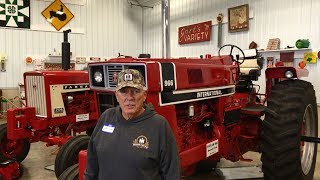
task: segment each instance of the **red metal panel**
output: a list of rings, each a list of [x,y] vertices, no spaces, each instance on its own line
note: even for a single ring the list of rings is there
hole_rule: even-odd
[[[230,56],[222,56],[218,57],[214,57],[210,59],[147,59],[134,59],[130,58],[124,59],[112,59],[105,63],[145,63],[147,66],[148,86],[148,90],[155,92],[160,92],[160,82],[161,84],[160,75],[160,68],[159,70],[160,63],[173,63],[175,67],[175,71],[177,87],[177,90],[186,89],[198,88],[202,88],[216,86],[223,86],[227,85],[234,84],[238,77],[237,71],[238,65],[234,64]],[[203,77],[203,81],[196,81],[196,83],[190,83],[188,77],[189,79],[190,70],[197,70],[197,69],[201,70]]]
[[[178,32],[179,40],[179,44],[187,44],[197,42],[210,41],[211,37],[211,32],[212,22],[210,21],[206,21],[208,22],[204,22],[190,25],[181,27],[180,26]]]
[[[297,68],[297,69],[293,67],[274,67],[270,68],[267,68],[265,72],[266,80],[267,80],[266,85],[266,94],[268,95],[270,92],[272,88],[272,80],[275,79],[281,80],[279,79],[284,78],[285,78],[285,72],[288,71],[292,71],[293,73],[293,77],[291,78],[296,78],[307,77],[309,73],[310,72],[306,69]]]
[[[79,161],[79,180],[84,180],[84,173],[86,166],[86,160],[87,152],[86,150],[82,150],[82,152],[81,150],[78,157],[79,157],[78,161],[79,159],[78,163]]]
[[[25,107],[27,108],[23,108],[9,109],[7,112],[7,135],[8,139],[14,140],[26,138],[30,138],[32,135],[31,136],[31,131],[28,129],[26,128],[29,126],[31,118],[35,118],[35,108],[31,107]]]
[[[148,87],[148,91],[151,92],[159,92],[161,91],[161,87],[159,83],[160,81],[160,73],[158,73],[159,71],[159,64],[157,63],[146,63],[147,73],[147,77],[150,77],[147,80]]]

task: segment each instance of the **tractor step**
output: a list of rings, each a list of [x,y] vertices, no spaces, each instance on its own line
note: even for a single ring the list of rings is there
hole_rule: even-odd
[[[302,136],[301,137],[301,141],[308,142],[319,143],[320,145],[320,138],[316,137]]]

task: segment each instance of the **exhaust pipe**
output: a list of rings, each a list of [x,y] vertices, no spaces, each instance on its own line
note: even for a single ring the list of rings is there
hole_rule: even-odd
[[[169,58],[171,57],[170,48],[170,4],[169,0],[162,0],[162,36],[163,34],[162,43],[162,58]]]
[[[70,68],[70,43],[68,41],[68,33],[72,32],[71,31],[71,29],[69,29],[64,31],[63,30],[64,38],[64,42],[62,42],[62,69],[65,70],[69,70]]]

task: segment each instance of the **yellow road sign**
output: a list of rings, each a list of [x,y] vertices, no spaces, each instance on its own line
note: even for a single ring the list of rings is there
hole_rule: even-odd
[[[59,0],[56,0],[53,2],[41,13],[52,26],[54,26],[57,31],[58,31],[68,23],[74,16],[66,6]]]

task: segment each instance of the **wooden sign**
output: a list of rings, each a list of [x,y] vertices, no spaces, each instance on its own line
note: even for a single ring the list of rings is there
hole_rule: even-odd
[[[279,38],[275,38],[273,39],[269,39],[268,44],[266,50],[276,50],[280,49],[280,39]]]
[[[179,44],[186,44],[198,42],[210,41],[211,37],[211,32],[212,22],[210,21],[206,21],[208,22],[204,22],[196,24],[189,25],[187,26],[179,27],[178,34],[179,40],[178,38]]]

